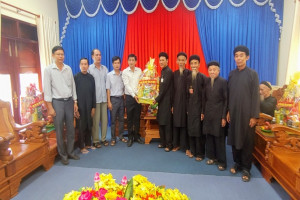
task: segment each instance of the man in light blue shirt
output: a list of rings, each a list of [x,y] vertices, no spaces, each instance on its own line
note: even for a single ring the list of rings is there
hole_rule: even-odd
[[[108,146],[108,142],[106,141],[107,127],[108,120],[107,119],[107,103],[106,82],[108,70],[105,65],[101,65],[101,54],[100,50],[96,49],[93,49],[91,54],[93,59],[94,63],[90,65],[89,69],[89,73],[93,76],[95,80],[96,96],[96,109],[95,114],[93,119],[93,123],[92,134],[93,144],[96,148],[100,148],[101,147],[99,137],[99,124],[101,121],[101,142],[104,146]]]
[[[123,137],[124,127],[124,84],[122,78],[122,73],[120,70],[120,57],[116,56],[115,55],[112,59],[112,63],[114,70],[108,73],[107,77],[106,86],[107,92],[108,108],[110,111],[111,115],[111,146],[114,146],[116,142],[116,126],[115,128],[116,123],[116,119],[118,118],[119,126],[118,128],[119,132],[119,139],[123,142],[127,142],[127,140]]]

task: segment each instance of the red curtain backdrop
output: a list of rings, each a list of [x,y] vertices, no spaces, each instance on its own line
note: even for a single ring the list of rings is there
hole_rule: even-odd
[[[200,55],[200,73],[208,74],[204,56],[201,45],[194,12],[188,11],[181,2],[175,10],[171,12],[167,11],[160,2],[156,10],[152,13],[148,14],[139,6],[134,14],[128,15],[126,38],[122,63],[122,69],[124,69],[128,66],[127,59],[129,54],[134,53],[137,57],[137,66],[143,70],[150,57],[155,58],[155,64],[157,65],[159,75],[161,70],[159,66],[158,54],[163,51],[169,54],[169,66],[174,71],[179,68],[176,63],[177,53],[183,50],[188,56],[195,54]],[[190,69],[188,62],[187,63],[186,67]]]

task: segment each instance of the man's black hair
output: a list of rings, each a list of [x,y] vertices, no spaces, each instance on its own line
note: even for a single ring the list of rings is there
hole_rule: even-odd
[[[52,53],[53,55],[56,51],[61,50],[64,52],[64,51],[63,47],[59,46],[54,46],[52,49]]]
[[[200,57],[197,55],[191,55],[189,59],[189,63],[193,60],[198,60],[199,64],[200,62]]]
[[[187,54],[184,52],[179,52],[177,55],[177,59],[179,56],[184,56],[187,60]]]
[[[137,56],[134,54],[129,54],[128,56],[128,60],[131,56],[132,57],[136,60],[134,61],[137,61]]]
[[[119,60],[121,64],[121,60],[119,56],[114,56],[112,59],[112,63],[115,63],[113,62]]]
[[[159,58],[161,57],[165,57],[168,61],[168,54],[164,52],[160,52],[162,53],[159,53]]]
[[[79,63],[81,63],[82,60],[87,60],[88,65],[89,65],[89,61],[88,58],[84,57],[82,58],[81,58]]]

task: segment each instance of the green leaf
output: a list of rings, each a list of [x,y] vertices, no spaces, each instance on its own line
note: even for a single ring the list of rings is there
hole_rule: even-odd
[[[128,183],[126,189],[125,188],[125,193],[124,197],[129,200],[133,197],[133,179],[131,179]]]

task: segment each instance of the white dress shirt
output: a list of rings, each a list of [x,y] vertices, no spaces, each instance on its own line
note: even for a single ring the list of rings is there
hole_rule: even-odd
[[[127,67],[124,71],[123,69],[122,77],[125,87],[125,93],[126,95],[130,95],[133,97],[135,97],[137,95],[138,89],[138,84],[140,79],[142,75],[142,72],[140,68],[136,67],[135,68],[133,72],[130,68],[131,67]]]

